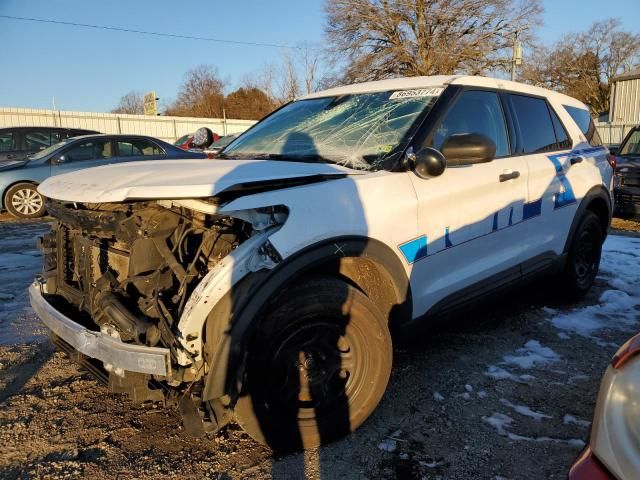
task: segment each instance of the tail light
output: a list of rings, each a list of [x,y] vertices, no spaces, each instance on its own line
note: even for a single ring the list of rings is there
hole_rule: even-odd
[[[620,369],[628,360],[640,352],[640,333],[626,342],[616,353],[613,358],[611,362],[612,367],[616,369]]]
[[[616,156],[610,153],[607,156],[607,160],[610,165],[613,169],[615,171],[617,163],[617,159]]]

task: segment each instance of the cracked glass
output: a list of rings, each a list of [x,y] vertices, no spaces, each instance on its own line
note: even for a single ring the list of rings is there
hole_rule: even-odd
[[[391,91],[355,94],[299,100],[286,105],[245,133],[224,151],[222,158],[255,159],[268,159],[290,161],[311,161],[333,163],[360,170],[377,170],[390,168],[406,146],[419,125],[420,121],[432,106],[443,89],[438,87],[427,89]]]

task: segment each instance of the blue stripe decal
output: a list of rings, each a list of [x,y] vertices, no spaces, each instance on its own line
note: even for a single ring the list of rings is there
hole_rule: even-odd
[[[449,248],[453,247],[453,245],[450,239],[449,232],[449,227],[446,227],[445,230],[445,248]]]
[[[577,202],[575,195],[568,179],[565,174],[564,168],[559,159],[566,158],[573,155],[579,155],[590,154],[601,151],[604,153],[606,147],[592,147],[587,149],[569,151],[564,153],[547,156],[554,166],[556,175],[562,186],[562,192],[555,194],[554,210]],[[427,236],[424,235],[399,246],[400,250],[408,263],[411,264],[428,256],[427,247]],[[523,204],[523,212],[522,220],[513,222],[514,207],[510,206],[508,222],[508,226],[513,226],[535,217],[541,215],[542,205],[543,198]],[[432,254],[451,248],[455,246],[451,241],[449,227],[445,227],[445,245],[444,249],[434,251]],[[498,224],[499,216],[499,212],[495,212],[493,215],[492,231],[478,236],[480,237],[501,230]],[[466,243],[474,238],[461,242]]]
[[[400,250],[408,263],[411,264],[427,256],[427,239],[426,235],[422,236],[401,245],[399,247]]]
[[[539,199],[533,202],[525,203],[523,206],[523,221],[539,215],[541,214],[542,199]]]
[[[587,149],[589,150],[578,151],[574,153],[554,155],[548,157],[554,166],[556,171],[556,175],[562,186],[562,191],[555,195],[555,199],[554,210],[576,202],[576,198],[572,188],[568,180],[565,175],[564,168],[559,159],[573,154],[582,153],[588,153],[588,151],[593,149]]]

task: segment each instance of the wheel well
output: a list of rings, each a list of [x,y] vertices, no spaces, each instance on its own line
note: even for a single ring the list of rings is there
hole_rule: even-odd
[[[365,294],[380,310],[384,317],[388,318],[390,325],[410,319],[406,310],[407,304],[411,294],[408,290],[408,285],[403,287],[396,284],[393,277],[384,266],[373,260],[362,257],[343,257],[339,261],[333,260],[323,263],[301,273],[301,277],[311,274],[323,274],[342,279]]]
[[[596,197],[587,205],[586,209],[596,214],[600,220],[603,232],[606,235],[610,222],[610,212],[609,207],[604,199]]]

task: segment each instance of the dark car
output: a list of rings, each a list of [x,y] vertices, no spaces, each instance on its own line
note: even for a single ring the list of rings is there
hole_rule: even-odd
[[[615,211],[618,216],[640,216],[640,125],[633,128],[626,136],[621,144],[617,154],[617,162],[614,183]]]
[[[34,218],[42,216],[45,211],[44,200],[37,190],[37,185],[48,177],[76,170],[105,164],[145,160],[178,159],[202,159],[207,157],[205,153],[185,151],[160,140],[151,137],[128,135],[107,135],[100,134],[74,137],[63,140],[22,160],[7,160],[0,163],[0,209],[4,208],[13,216],[25,218]]]
[[[25,158],[30,154],[40,151],[67,138],[83,135],[101,133],[96,131],[83,129],[52,127],[13,127],[0,129],[0,164],[5,161],[21,160]]]

